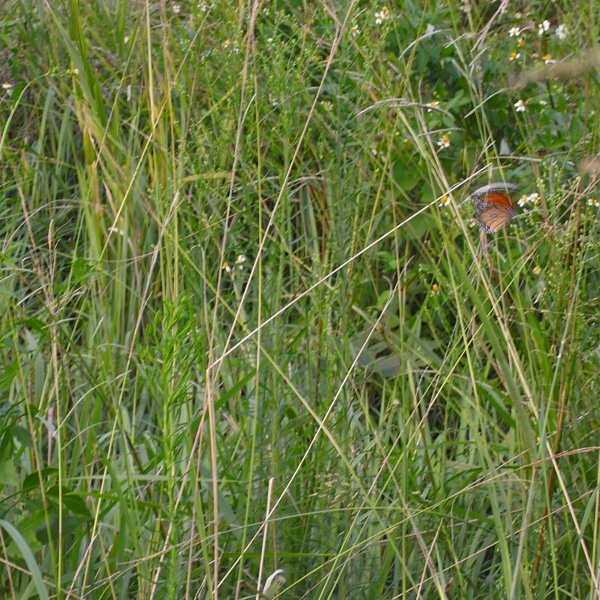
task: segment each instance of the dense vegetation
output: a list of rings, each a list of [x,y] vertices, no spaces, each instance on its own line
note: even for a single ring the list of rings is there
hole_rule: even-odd
[[[0,597],[15,599],[351,599],[600,598],[599,392],[600,388],[598,130],[598,3],[402,0],[387,4],[362,1],[168,2],[7,0],[0,24],[0,564]],[[517,185],[518,216],[495,236],[478,230],[467,195],[481,184],[504,181]]]

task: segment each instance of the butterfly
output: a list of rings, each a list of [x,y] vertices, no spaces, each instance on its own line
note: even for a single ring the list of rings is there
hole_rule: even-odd
[[[488,234],[495,234],[513,219],[517,215],[516,210],[509,193],[518,187],[514,185],[506,183],[493,183],[481,187],[473,192],[469,197],[475,209],[475,215],[477,223],[481,230]]]

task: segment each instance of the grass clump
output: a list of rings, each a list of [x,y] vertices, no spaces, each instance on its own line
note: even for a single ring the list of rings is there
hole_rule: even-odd
[[[598,593],[598,290],[597,94],[593,26],[596,4],[520,2],[517,11],[470,0],[392,4],[210,3],[10,2],[0,29],[3,86],[0,96],[1,361],[0,388],[0,596],[10,598],[530,598],[595,597]],[[492,180],[517,184],[518,217],[494,237],[480,233],[465,202],[471,190]]]

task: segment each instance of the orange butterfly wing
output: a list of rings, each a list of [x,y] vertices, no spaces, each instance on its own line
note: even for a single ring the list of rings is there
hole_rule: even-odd
[[[481,204],[485,206],[492,206],[499,209],[503,209],[510,212],[516,211],[509,195],[496,191],[487,194],[481,199]]]
[[[497,191],[493,191],[485,195],[478,203],[476,219],[479,226],[485,233],[492,234],[496,233],[512,220],[517,213],[509,195]]]
[[[496,233],[503,227],[510,222],[512,218],[511,213],[503,209],[497,209],[493,207],[489,207],[483,209],[477,216],[477,222],[479,226],[485,233],[492,234]]]

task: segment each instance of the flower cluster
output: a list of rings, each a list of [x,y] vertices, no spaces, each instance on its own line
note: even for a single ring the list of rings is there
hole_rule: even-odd
[[[449,147],[450,145],[450,139],[448,135],[444,135],[437,142],[439,149],[444,149]]]
[[[235,54],[239,54],[239,48],[236,42],[229,39],[227,39],[222,43],[222,47],[226,50]]]
[[[561,24],[556,27],[555,34],[561,41],[567,38],[568,32],[566,26],[563,24]],[[545,34],[550,30],[551,24],[548,20],[544,20],[544,21],[538,24],[538,35],[541,36]]]
[[[528,195],[522,195],[518,201],[518,206],[523,207],[528,204],[532,204],[535,206],[539,205],[541,200],[539,193],[535,192]]]
[[[450,197],[447,195],[443,195],[440,199],[440,207],[443,207],[441,208],[448,206],[450,203]]]
[[[385,162],[386,158],[386,154],[382,151],[378,150],[376,146],[372,146],[374,147],[371,147],[371,154],[375,157],[379,157],[379,159],[383,162]]]
[[[227,262],[223,262],[222,267],[227,273],[232,273],[236,267],[236,265],[239,270],[243,270],[246,259],[245,255],[239,255],[236,260],[235,264],[231,265]]]
[[[538,24],[538,35],[542,35],[546,33],[550,28],[551,23],[547,20],[542,21],[544,22]]]
[[[380,12],[376,12],[375,15],[375,21],[377,25],[381,24],[386,20],[391,18],[391,14],[386,6],[383,6]]]
[[[517,26],[514,26],[509,29],[508,34],[509,38],[518,38],[517,45],[519,49],[525,48],[525,41],[522,36],[526,31],[527,27],[523,29]],[[537,31],[539,36],[544,35],[550,31],[551,27],[550,21],[544,20],[537,25]],[[568,32],[566,27],[563,23],[556,27],[555,34],[560,41],[566,39]],[[510,53],[508,60],[513,61],[521,57],[518,50]],[[548,54],[543,57],[546,64],[555,63],[551,55]],[[521,13],[515,14],[515,18],[521,18]]]
[[[392,14],[387,6],[383,6],[380,11],[374,13],[375,25],[382,25],[386,21],[392,19]],[[359,27],[356,23],[352,25],[349,31],[349,35],[353,38],[357,38],[361,31]]]
[[[526,108],[525,102],[522,100],[518,100],[514,105],[516,112],[525,112]]]

